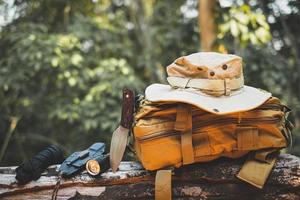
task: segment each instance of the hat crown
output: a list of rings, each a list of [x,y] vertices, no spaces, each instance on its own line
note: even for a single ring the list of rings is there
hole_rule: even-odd
[[[243,73],[242,67],[242,58],[238,56],[230,54],[224,54],[212,52],[198,52],[200,53],[189,54],[191,55],[181,57],[175,60],[172,64],[167,67],[167,72],[169,77],[176,76],[174,77],[193,78],[221,79],[241,77]]]

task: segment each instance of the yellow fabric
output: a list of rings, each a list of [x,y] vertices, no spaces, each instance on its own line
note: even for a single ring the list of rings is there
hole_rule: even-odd
[[[192,140],[192,116],[190,108],[187,106],[180,106],[182,105],[178,106],[178,107],[174,129],[181,132],[181,149],[183,161],[183,164],[190,164],[194,162],[194,156]]]
[[[272,148],[282,148],[287,145],[286,140],[282,132],[286,132],[285,106],[281,104],[279,100],[272,97],[265,103],[256,109],[240,113],[234,113],[226,115],[215,115],[195,107],[186,104],[182,104],[183,107],[189,106],[192,122],[192,134],[185,136],[185,131],[190,125],[186,126],[184,123],[179,126],[180,117],[186,120],[186,116],[181,114],[177,114],[184,111],[179,108],[177,103],[166,102],[164,103],[158,103],[144,102],[137,113],[133,130],[135,142],[134,144],[137,155],[144,167],[148,170],[155,170],[170,166],[179,167],[184,164],[191,163],[192,161],[186,161],[185,155],[191,153],[186,153],[186,144],[188,148],[193,147],[188,152],[193,152],[194,162],[207,162],[222,157],[238,158],[245,155],[250,151]]]
[[[184,132],[192,129],[192,119],[191,112],[190,108],[186,105],[179,105],[177,108],[176,118],[175,127],[174,125],[174,130],[180,131]]]
[[[273,159],[273,155],[274,157],[273,153],[278,151],[278,149],[270,148],[272,149],[266,149],[260,150],[255,152],[254,156],[254,160],[255,159],[259,161],[264,162],[271,163]]]
[[[237,143],[238,147],[236,147],[240,150],[252,150],[258,148],[258,144],[257,142],[259,138],[258,132],[258,128],[256,127],[251,126],[247,125],[249,126],[238,126],[236,127]]]
[[[183,157],[182,161],[184,165],[186,164],[190,164],[194,162],[194,155],[192,143],[192,131],[191,129],[187,131],[182,133],[181,136],[181,145],[182,159]]]
[[[238,174],[237,177],[242,180],[247,182],[252,185],[258,188],[262,189],[268,177],[271,172],[276,160],[275,156],[269,158],[265,161],[255,159],[255,157],[250,156],[250,158],[246,160],[244,164]],[[262,153],[263,157],[269,153],[264,152]]]
[[[159,170],[158,172],[157,170],[155,181],[155,200],[171,200],[172,198],[172,193],[171,178],[172,174],[171,170]]]

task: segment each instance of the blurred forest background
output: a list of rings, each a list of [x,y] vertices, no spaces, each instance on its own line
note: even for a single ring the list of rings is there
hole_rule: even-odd
[[[77,150],[83,150],[96,141],[105,141],[109,145],[111,134],[119,122],[122,87],[127,86],[142,92],[148,84],[156,82],[165,82],[165,67],[177,57],[199,51],[212,49],[216,51],[234,53],[244,57],[246,84],[270,91],[293,109],[293,120],[297,126],[294,132],[294,144],[288,151],[300,156],[300,139],[299,134],[300,110],[300,3],[295,0],[236,0],[222,0],[218,1],[208,0],[0,0],[0,148],[0,165],[16,165],[50,144],[56,144],[63,148],[67,154]],[[213,7],[213,12],[209,13],[205,7]]]

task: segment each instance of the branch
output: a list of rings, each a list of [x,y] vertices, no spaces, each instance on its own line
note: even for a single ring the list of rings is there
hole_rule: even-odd
[[[212,162],[185,166],[175,170],[172,179],[172,189],[173,199],[274,199],[299,199],[300,191],[300,158],[287,154],[282,154],[279,158],[271,175],[268,180],[266,185],[263,190],[259,190],[239,180],[235,177],[244,161],[243,159],[237,159],[233,160],[227,159],[221,159]],[[58,199],[86,199],[90,198],[105,199],[154,199],[154,186],[155,172],[145,171],[137,162],[122,162],[119,171],[115,174],[110,171],[104,173],[98,178],[91,177],[85,172],[71,179],[62,181],[60,189],[58,192]],[[14,167],[5,167],[0,169],[0,198],[9,199],[50,199],[57,180],[56,172],[54,167],[49,168],[47,172],[38,180],[21,187],[14,183]]]

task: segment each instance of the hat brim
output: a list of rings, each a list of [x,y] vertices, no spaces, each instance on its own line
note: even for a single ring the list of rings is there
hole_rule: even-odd
[[[188,89],[173,89],[171,86],[162,84],[152,84],[146,88],[145,95],[146,99],[153,102],[179,102],[191,104],[199,108],[212,113],[220,115],[226,114],[246,111],[254,109],[261,105],[265,102],[272,96],[271,93],[248,86],[244,86],[243,88],[229,96],[225,96],[217,97],[207,95],[199,91],[195,91]]]

